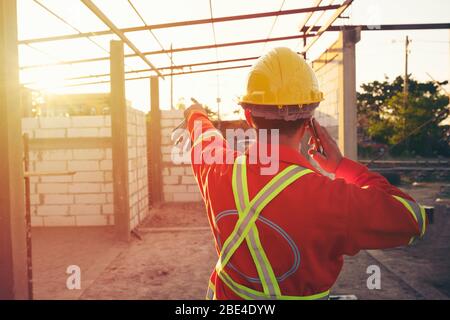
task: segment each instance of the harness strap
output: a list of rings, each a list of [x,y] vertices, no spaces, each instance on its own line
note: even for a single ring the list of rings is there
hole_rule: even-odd
[[[259,233],[255,223],[251,229],[248,235],[245,239],[253,260],[263,287],[264,293],[271,298],[278,298],[281,296],[281,292],[273,270],[260,241]],[[237,158],[234,164],[233,177],[232,183],[234,196],[240,219],[243,218],[244,210],[250,203],[247,186],[246,165],[246,157],[244,155]]]
[[[304,175],[313,171],[295,165],[291,165],[275,176],[269,183],[265,185],[251,201],[244,211],[242,217],[238,220],[234,229],[223,245],[216,270],[222,270],[249,232],[264,207],[289,185]]]
[[[209,280],[208,287],[206,295],[206,300],[215,300],[215,285],[210,281]]]
[[[291,165],[275,176],[267,185],[263,187],[253,199],[249,201],[247,185],[245,156],[241,156],[236,159],[233,170],[233,191],[235,198],[236,204],[239,214],[239,218],[233,231],[223,245],[216,267],[216,271],[219,277],[234,291],[242,297],[253,299],[280,299],[287,298],[282,295],[274,273],[270,263],[263,249],[259,238],[259,234],[255,223],[264,207],[289,185],[304,175],[313,171],[295,165]],[[246,239],[248,246],[259,275],[264,291],[263,293],[259,292],[238,284],[225,272],[224,268],[244,239]]]

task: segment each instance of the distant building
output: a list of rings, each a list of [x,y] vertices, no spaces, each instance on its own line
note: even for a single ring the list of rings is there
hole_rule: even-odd
[[[106,115],[110,114],[110,93],[78,94],[41,94],[33,91],[31,99],[23,99],[24,115],[31,116],[49,117],[62,116],[93,115]],[[127,100],[126,102],[128,107],[131,107],[131,102]]]

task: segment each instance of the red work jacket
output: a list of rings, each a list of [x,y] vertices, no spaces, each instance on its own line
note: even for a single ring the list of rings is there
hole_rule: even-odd
[[[424,231],[405,206],[394,195],[413,202],[411,197],[390,184],[381,175],[369,171],[365,166],[344,157],[335,173],[334,180],[317,172],[306,159],[298,151],[286,146],[279,145],[279,171],[293,164],[315,171],[300,178],[286,188],[265,207],[256,223],[262,245],[272,266],[275,276],[280,276],[279,285],[283,295],[298,296],[308,296],[329,290],[335,282],[343,266],[343,255],[354,255],[363,249],[379,249],[407,245],[413,237],[419,237]],[[224,242],[233,230],[238,219],[232,188],[233,163],[216,163],[208,164],[203,161],[191,164],[206,206],[208,218],[215,240],[215,244],[218,254]],[[227,273],[237,282],[249,288],[262,291],[261,284],[251,280],[258,277],[258,273],[244,240],[226,267]],[[251,200],[274,176],[260,174],[261,163],[247,164],[248,193]],[[199,129],[203,133],[215,128],[205,115],[194,111],[188,120],[188,129],[192,139],[196,139]],[[215,299],[240,299],[213,271],[210,280],[215,287]],[[215,148],[222,148],[225,153],[234,157],[238,155],[234,150],[229,149],[224,139],[215,135],[200,142],[200,152],[206,150],[208,145],[215,141]],[[194,122],[201,127],[194,130]],[[192,148],[192,160],[194,156],[194,148]]]

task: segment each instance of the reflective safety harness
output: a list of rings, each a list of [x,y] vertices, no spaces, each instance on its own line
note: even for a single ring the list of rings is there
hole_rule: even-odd
[[[230,290],[243,299],[253,300],[276,299],[301,300],[328,299],[329,290],[311,296],[293,296],[283,295],[269,260],[261,244],[256,222],[261,212],[268,203],[293,182],[305,175],[314,171],[295,165],[291,165],[280,172],[265,185],[250,202],[248,193],[246,167],[246,155],[236,157],[233,168],[232,181],[232,186],[235,202],[239,217],[233,231],[226,240],[221,248],[219,258],[215,268],[217,275]],[[245,239],[257,271],[263,292],[252,289],[234,281],[230,275],[225,271],[225,267],[244,239]],[[419,239],[424,235],[426,227],[425,209],[415,202],[398,196],[393,195],[408,211],[418,224],[420,232]],[[216,299],[216,289],[210,280],[207,293],[206,299]],[[413,243],[417,237],[412,237],[409,244]]]
[[[216,267],[216,272],[225,285],[241,298],[251,300],[274,299],[303,300],[327,299],[329,294],[329,290],[316,294],[308,296],[293,296],[283,295],[280,289],[278,282],[271,265],[260,241],[258,229],[255,223],[264,207],[288,186],[298,179],[306,174],[314,172],[312,170],[303,168],[297,165],[292,165],[286,168],[269,181],[250,202],[247,185],[246,164],[246,156],[243,155],[236,158],[233,168],[232,187],[239,218],[233,231],[223,244]],[[236,282],[225,272],[225,267],[245,238],[263,288],[263,292],[252,289]],[[207,299],[215,299],[215,286],[210,282],[208,288]]]

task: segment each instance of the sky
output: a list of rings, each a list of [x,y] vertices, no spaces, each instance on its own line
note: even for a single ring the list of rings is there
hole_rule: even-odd
[[[410,37],[409,71],[415,79],[423,81],[430,80],[428,73],[438,81],[448,80],[450,72],[450,30],[425,30],[421,31],[368,31],[362,33],[360,42],[356,46],[356,67],[357,87],[365,82],[395,77],[404,73],[405,37]],[[40,67],[29,66],[90,58],[107,57],[110,39],[117,39],[113,34],[80,39],[39,43],[19,46],[19,59],[22,69],[20,75],[22,83],[28,87],[56,93],[109,92],[109,84],[74,86],[63,86],[104,80],[108,77],[101,77],[79,80],[63,80],[72,77],[109,73],[109,61]],[[311,6],[316,0],[248,0],[211,0],[212,11],[207,0],[93,0],[95,4],[120,28],[142,26],[143,22],[133,10],[130,3],[138,10],[146,24],[152,24],[209,18],[211,13],[215,17],[300,8]],[[137,32],[126,34],[142,52],[173,48],[180,48],[210,44],[295,35],[306,14],[296,14],[283,16],[209,24]],[[104,30],[108,28],[78,0],[18,0],[18,22],[19,40],[84,32]],[[352,5],[335,24],[355,25],[359,24],[450,23],[450,0],[355,0]],[[223,118],[232,117],[237,107],[237,99],[244,91],[248,67],[232,70],[192,74],[173,77],[174,104],[181,99],[189,104],[191,96],[217,110],[216,98],[221,97],[220,110]],[[298,51],[304,46],[302,40],[293,40],[173,53],[172,59],[175,65],[257,56],[276,46],[286,46]],[[126,95],[136,109],[149,111],[150,96],[148,79],[126,81]],[[338,38],[337,32],[330,32],[325,34],[312,46],[307,55],[310,62]],[[170,108],[170,76],[160,81],[160,104],[162,109]],[[170,54],[153,54],[146,57],[157,67],[170,66]],[[131,71],[149,68],[144,62],[137,58],[126,58],[126,70]],[[332,11],[323,13],[317,12],[310,18],[309,23],[324,24],[331,16]],[[199,67],[197,69],[231,66],[253,63],[249,61]],[[66,24],[45,10],[39,3],[50,9],[72,26]],[[323,0],[321,4],[340,3],[343,0]],[[132,53],[131,48],[125,47],[125,53]],[[145,72],[137,75],[148,76],[153,73]],[[138,76],[132,73],[128,77]]]

